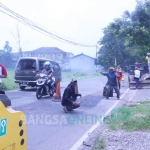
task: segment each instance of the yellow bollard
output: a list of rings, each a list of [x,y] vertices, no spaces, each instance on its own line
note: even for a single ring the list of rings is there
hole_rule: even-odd
[[[0,150],[27,150],[27,145],[26,132],[26,128],[25,123],[23,118],[25,118],[25,117],[24,113],[20,111],[16,111],[11,108],[11,106],[7,107],[5,107],[3,103],[0,100]]]

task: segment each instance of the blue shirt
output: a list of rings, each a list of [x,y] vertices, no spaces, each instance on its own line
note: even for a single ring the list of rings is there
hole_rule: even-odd
[[[104,76],[107,76],[108,80],[107,85],[113,86],[117,86],[118,85],[118,81],[117,78],[119,77],[115,72],[111,73],[107,72],[109,73],[104,73]]]

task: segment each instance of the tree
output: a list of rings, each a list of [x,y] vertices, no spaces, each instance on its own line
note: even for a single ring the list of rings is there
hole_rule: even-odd
[[[12,47],[9,46],[9,41],[6,41],[3,49],[0,54],[0,59],[2,64],[3,64],[8,68],[12,66],[12,55],[11,50],[12,52]]]
[[[6,41],[5,44],[4,49],[3,47],[4,52],[11,53],[12,49],[13,48],[9,46],[9,41]]]
[[[137,1],[137,5],[135,9],[131,14],[127,11],[124,12],[121,18],[118,18],[113,21],[115,22],[110,23],[103,31],[104,35],[102,39],[99,42],[100,46],[101,44],[102,46],[99,52],[100,55],[98,61],[106,68],[115,64],[115,58],[117,59],[117,63],[121,65],[122,66],[135,63],[135,62],[140,61],[145,61],[145,56],[147,52],[150,48],[150,2],[147,0],[143,1]]]

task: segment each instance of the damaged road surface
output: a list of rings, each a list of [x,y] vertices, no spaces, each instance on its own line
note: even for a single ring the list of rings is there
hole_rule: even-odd
[[[26,120],[27,134],[27,138],[28,150],[69,150],[74,147],[75,147],[78,140],[94,125],[98,122],[100,125],[101,119],[104,113],[112,107],[117,101],[115,92],[113,97],[108,100],[104,100],[103,93],[103,88],[107,80],[105,77],[101,76],[100,77],[90,78],[88,79],[78,80],[78,84],[79,92],[87,99],[81,105],[81,107],[68,113],[65,113],[62,108],[61,103],[52,101],[55,97],[49,98],[51,97],[45,97],[40,100],[37,100],[35,94],[35,89],[28,89],[24,91],[11,91],[6,93],[11,100],[13,109],[22,111],[26,114],[26,118],[21,118]],[[70,83],[68,82],[64,83],[61,83],[61,94],[63,94],[64,88]],[[125,92],[127,88],[127,83],[125,83],[121,90],[121,95]]]

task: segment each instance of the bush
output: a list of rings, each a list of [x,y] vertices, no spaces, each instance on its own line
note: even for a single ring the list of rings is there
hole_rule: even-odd
[[[4,77],[2,84],[2,89],[5,90],[11,90],[18,89],[18,83],[17,85],[14,81],[14,71],[12,70],[7,70],[8,74],[8,77],[5,79]]]

